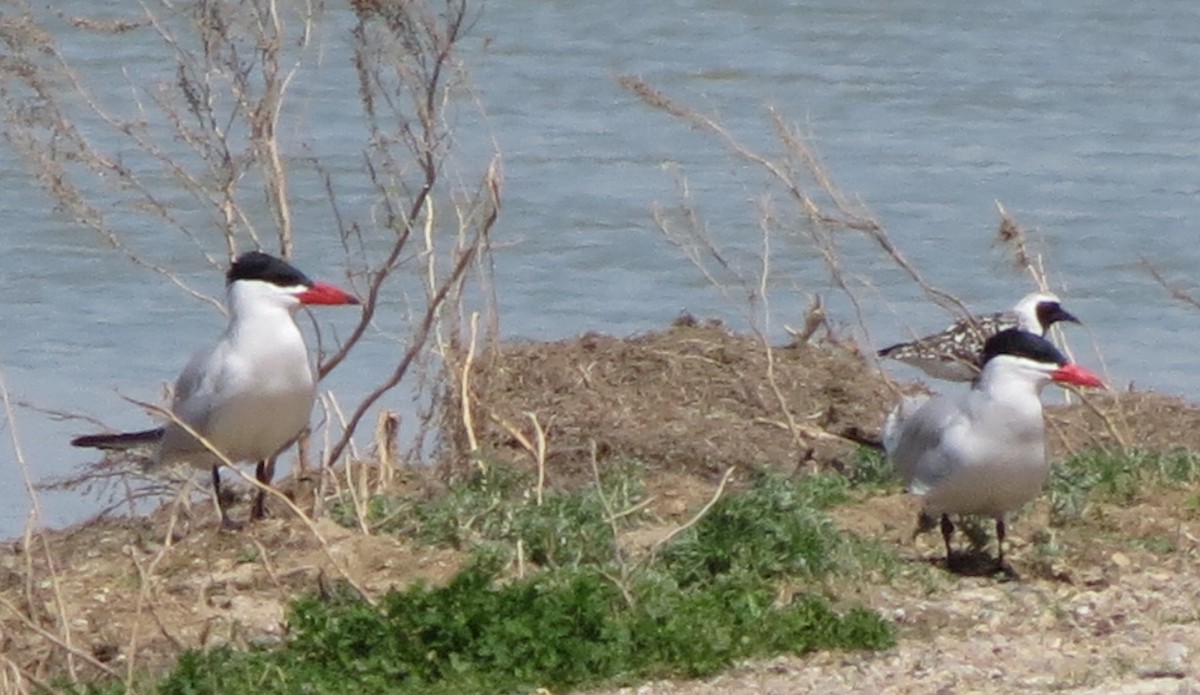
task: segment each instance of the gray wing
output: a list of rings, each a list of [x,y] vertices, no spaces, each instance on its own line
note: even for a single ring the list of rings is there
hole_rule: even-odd
[[[189,361],[174,383],[172,408],[175,409],[187,402],[200,390],[203,379],[203,368],[208,359],[210,351],[196,352]]]
[[[947,439],[955,429],[965,424],[967,420],[961,399],[942,396],[927,401],[897,423],[888,452],[897,473],[908,489],[917,494],[923,494],[953,473],[958,462],[947,445]]]
[[[896,405],[886,418],[882,428],[881,439],[885,450],[890,457],[897,450],[905,422],[911,418],[922,406],[930,400],[930,396],[923,394],[913,396],[906,396]]]
[[[174,383],[171,411],[174,416],[205,437],[209,432],[213,413],[210,407],[220,390],[223,376],[216,367],[220,364],[219,346],[223,343],[218,343],[218,347],[200,351],[193,355]],[[208,452],[205,446],[183,428],[173,421],[167,423],[161,448],[161,456],[167,460],[187,459],[193,454]]]

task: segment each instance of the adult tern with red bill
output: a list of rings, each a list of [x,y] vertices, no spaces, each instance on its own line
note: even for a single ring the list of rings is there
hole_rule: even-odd
[[[315,282],[287,262],[257,250],[237,257],[226,274],[229,325],[212,346],[195,354],[176,380],[171,408],[172,420],[163,427],[138,432],[81,436],[72,441],[73,446],[121,450],[153,445],[156,465],[183,463],[210,470],[224,528],[238,528],[241,524],[230,519],[220,492],[220,466],[222,462],[189,428],[232,462],[255,462],[257,481],[269,486],[274,470],[275,457],[298,438],[308,424],[316,393],[316,379],[303,336],[294,316],[303,305],[358,305],[358,300],[333,285]],[[260,489],[249,517],[253,520],[264,516],[264,491]]]
[[[1040,393],[1049,382],[1103,388],[1103,382],[1089,370],[1072,363],[1047,340],[1025,330],[1008,329],[988,339],[982,352],[982,375],[968,392],[955,396],[905,398],[886,418],[882,435],[883,447],[909,492],[921,498],[923,521],[939,517],[949,565],[951,558],[951,539],[954,529],[950,514],[984,515],[995,519],[999,567],[1004,565],[1005,515],[1039,495],[1049,471],[1044,440],[1045,427]]]

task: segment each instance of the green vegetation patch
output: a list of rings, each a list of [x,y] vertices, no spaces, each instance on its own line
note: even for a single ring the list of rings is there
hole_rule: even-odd
[[[859,490],[874,492],[893,492],[901,488],[892,463],[883,452],[877,449],[860,446],[856,452],[852,467],[847,472],[847,477],[852,487]]]
[[[760,473],[749,489],[723,499],[693,527],[681,535],[661,555],[667,569],[681,584],[708,583],[723,575],[746,571],[764,579],[800,576],[809,578],[823,576],[835,567],[837,546],[846,541],[821,510],[846,498],[845,478],[838,475],[814,476],[799,482],[789,480],[776,474]]]
[[[1082,517],[1090,504],[1103,503],[1130,506],[1164,488],[1171,489],[1200,482],[1200,455],[1188,450],[1181,449],[1169,452],[1136,451],[1123,452],[1096,449],[1080,453],[1052,467],[1047,490],[1052,504],[1052,520],[1057,524],[1066,523]]]
[[[635,561],[615,552],[612,515],[636,507],[639,489],[619,474],[600,487],[545,498],[540,506],[528,497],[527,481],[498,473],[475,481],[441,502],[422,501],[415,519],[394,527],[474,549],[472,562],[445,586],[418,585],[388,593],[376,607],[350,595],[299,598],[290,609],[290,636],[281,648],[240,651],[229,647],[186,653],[154,691],[168,694],[215,693],[524,693],[543,686],[557,692],[599,683],[626,683],[663,675],[705,676],[746,658],[824,649],[882,649],[894,644],[892,627],[877,614],[859,607],[841,611],[821,595],[801,593],[782,601],[784,583],[823,576],[844,569],[845,550],[856,542],[841,536],[820,510],[845,497],[848,484],[843,476],[825,475],[797,481],[774,475],[758,475],[746,490],[726,494],[696,523],[658,551]],[[517,539],[541,558],[538,571],[517,580],[507,575]]]
[[[495,465],[439,495],[414,497],[381,496],[372,501],[369,521],[376,530],[405,536],[426,544],[470,550],[488,544],[513,550],[520,541],[527,560],[540,566],[563,567],[603,563],[612,558],[615,529],[626,528],[642,519],[637,513],[629,513],[642,498],[643,491],[637,475],[642,469],[636,462],[611,467],[601,474],[599,484],[588,485],[568,495],[545,490],[541,504],[536,502],[533,474]],[[336,509],[340,523],[355,527],[348,505]],[[609,517],[619,514],[612,522]]]
[[[557,690],[604,681],[622,681],[669,673],[700,676],[715,672],[738,659],[781,652],[800,653],[815,649],[876,649],[892,645],[892,629],[876,614],[858,608],[839,615],[823,598],[807,596],[778,607],[772,585],[744,573],[729,575],[698,590],[684,591],[668,576],[653,572],[642,573],[629,585],[629,597],[608,577],[594,569],[560,570],[506,583],[500,577],[500,563],[481,561],[463,571],[447,586],[434,588],[422,585],[386,595],[378,609],[360,601],[307,598],[295,602],[291,615],[292,637],[282,650],[238,651],[227,648],[185,654],[157,692],[173,694],[305,692],[322,693],[502,693],[545,687]]]

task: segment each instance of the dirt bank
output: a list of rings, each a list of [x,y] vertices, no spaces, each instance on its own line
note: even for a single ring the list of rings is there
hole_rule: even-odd
[[[950,575],[938,565],[940,538],[911,536],[914,507],[898,490],[873,494],[834,511],[836,523],[850,532],[881,540],[901,558],[901,569],[887,581],[838,588],[841,597],[866,602],[896,621],[901,642],[882,654],[821,654],[746,665],[706,682],[659,682],[609,693],[890,692],[1179,692],[1200,688],[1197,553],[1200,519],[1195,491],[1177,489],[1117,507],[1098,506],[1075,523],[1049,528],[1047,501],[1035,503],[1012,523],[1012,563],[1022,575],[1017,581]],[[559,342],[509,345],[479,359],[471,379],[473,433],[483,458],[534,467],[540,427],[549,485],[567,488],[591,477],[591,465],[635,459],[643,465],[652,524],[638,533],[659,537],[690,518],[712,495],[716,479],[728,468],[772,467],[797,476],[816,469],[845,471],[856,465],[855,445],[837,435],[851,427],[873,432],[898,394],[918,386],[896,385],[845,347],[801,344],[766,351],[755,338],[731,333],[719,325],[688,320],[662,332],[622,339],[593,334]],[[323,516],[310,526],[277,504],[274,518],[238,534],[218,533],[207,503],[184,510],[169,505],[142,519],[110,519],[8,542],[0,558],[1,687],[14,687],[17,672],[41,681],[74,669],[79,677],[167,667],[182,648],[222,644],[273,644],[286,636],[285,609],[291,597],[343,579],[372,596],[419,579],[438,583],[455,573],[464,558],[460,552],[419,546],[404,538],[346,528]],[[1055,460],[1086,447],[1128,445],[1165,451],[1183,447],[1200,452],[1200,410],[1192,404],[1148,393],[1114,393],[1049,410],[1050,443]],[[400,469],[391,485],[437,495],[446,471]],[[290,489],[302,507],[312,508],[313,492],[293,481]],[[346,492],[353,482],[343,475],[326,490]]]

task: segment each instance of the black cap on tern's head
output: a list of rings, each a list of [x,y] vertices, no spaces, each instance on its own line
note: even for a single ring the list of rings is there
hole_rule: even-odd
[[[996,363],[1004,362],[1004,372],[1024,363],[1025,375],[1041,373],[1055,383],[1104,388],[1103,380],[1082,366],[1072,363],[1049,341],[1036,334],[1018,329],[1009,329],[1000,332],[989,338],[984,347],[981,362],[987,377],[988,363],[995,359],[1009,357],[1016,359],[1012,361],[1000,360]]]
[[[227,286],[232,289],[237,281],[263,282],[272,288],[265,295],[255,292],[259,296],[268,296],[293,298],[303,305],[357,305],[359,301],[344,291],[330,284],[312,281],[304,273],[285,261],[260,251],[251,251],[241,255],[232,264],[226,274]]]
[[[1039,322],[1043,328],[1048,330],[1052,325],[1058,322],[1066,322],[1081,323],[1078,319],[1061,307],[1060,301],[1054,300],[1047,300],[1038,303],[1035,310]]]
[[[270,283],[282,287],[310,287],[314,284],[305,274],[285,261],[260,251],[252,251],[240,255],[232,264],[226,274],[227,285],[239,280],[256,280]]]
[[[1069,360],[1049,341],[1033,333],[1015,328],[998,332],[986,341],[981,356],[981,365],[985,366],[991,359],[1004,355],[1028,359],[1042,364],[1062,366],[1068,364]]]

